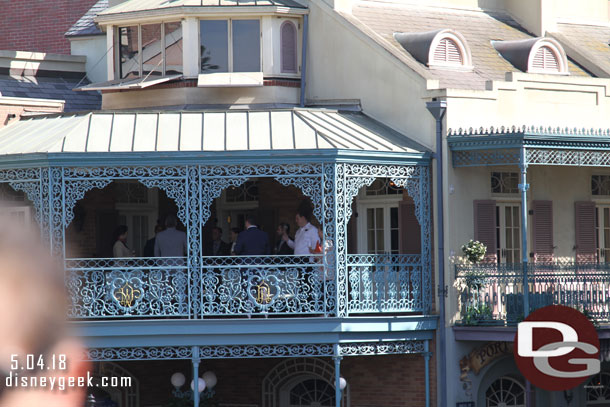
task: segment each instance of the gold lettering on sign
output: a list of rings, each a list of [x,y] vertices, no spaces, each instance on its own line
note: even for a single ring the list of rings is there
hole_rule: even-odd
[[[503,356],[509,355],[513,353],[513,344],[508,342],[492,342],[473,350],[468,355],[463,357],[460,361],[460,369],[462,373],[462,377],[466,375],[468,371],[473,371],[476,376],[485,366],[486,366],[495,360]]]
[[[126,284],[119,288],[114,292],[114,298],[118,301],[121,306],[126,307],[132,307],[134,302],[139,299],[141,295],[141,291],[134,288],[130,283],[124,283]]]
[[[269,285],[264,281],[262,282],[256,286],[257,290],[257,299],[256,299],[259,304],[268,304],[272,301],[272,297]]]

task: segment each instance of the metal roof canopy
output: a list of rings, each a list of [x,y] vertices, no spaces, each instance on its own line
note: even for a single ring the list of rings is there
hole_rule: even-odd
[[[124,165],[128,161],[157,163],[162,160],[179,162],[208,160],[247,159],[297,162],[307,157],[322,160],[377,160],[383,158],[400,163],[428,161],[430,153],[426,148],[384,125],[359,112],[322,109],[294,109],[151,112],[93,112],[44,116],[19,121],[0,130],[0,154],[3,158],[3,166],[19,161],[23,164],[48,160],[59,161],[93,162],[97,159],[107,162],[116,161]]]
[[[194,13],[209,12],[214,9],[221,10],[229,7],[246,11],[274,12],[303,14],[307,12],[307,7],[293,0],[176,0],[172,1],[162,0],[129,0],[101,12],[95,17],[95,21],[102,24],[109,23],[119,18],[119,20],[135,16],[147,16],[170,13],[185,13],[190,14]]]

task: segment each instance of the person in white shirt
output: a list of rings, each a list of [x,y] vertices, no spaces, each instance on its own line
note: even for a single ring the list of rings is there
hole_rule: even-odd
[[[294,241],[289,239],[287,241],[288,246],[294,249],[294,255],[310,255],[312,250],[316,250],[316,246],[319,242],[318,229],[310,223],[310,212],[305,208],[300,208],[296,215],[296,222],[299,227],[295,235]]]

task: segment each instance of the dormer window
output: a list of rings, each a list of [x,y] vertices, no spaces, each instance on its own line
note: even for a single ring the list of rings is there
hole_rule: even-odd
[[[472,69],[472,60],[470,50],[464,37],[458,31],[447,29],[426,32],[404,33],[395,33],[394,37],[398,43],[416,59],[431,68]]]
[[[568,74],[568,67],[567,56],[560,43],[550,38],[530,38],[530,39],[514,41],[492,41],[492,44],[502,57],[508,61],[519,70],[530,73],[553,74]]]
[[[251,72],[261,72],[261,43],[260,19],[224,19],[222,20],[200,20],[200,67],[202,73]]]
[[[131,79],[157,77],[167,75],[181,74],[183,70],[182,55],[182,28],[180,22],[138,25],[119,27],[117,31],[118,37],[118,62],[117,71],[119,79]]]

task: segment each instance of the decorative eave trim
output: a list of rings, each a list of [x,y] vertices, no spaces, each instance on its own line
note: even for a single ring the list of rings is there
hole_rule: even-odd
[[[231,15],[235,14],[240,15],[244,14],[253,15],[291,15],[298,16],[310,13],[308,8],[298,8],[282,6],[203,6],[195,7],[189,6],[135,11],[118,13],[99,15],[93,20],[100,25],[113,25],[144,21],[151,22],[172,19],[180,19],[186,17],[203,17],[213,15]]]
[[[593,136],[610,137],[610,128],[587,128],[542,126],[520,125],[514,125],[510,126],[494,126],[474,128],[450,128],[446,131],[448,136],[472,136],[500,134],[505,135],[523,134],[530,135],[557,136]]]
[[[520,133],[521,134],[509,134],[494,136],[452,136],[448,137],[448,145],[452,151],[486,150],[497,149],[517,149],[522,147],[526,147],[540,149],[603,150],[610,150],[610,138],[603,140],[594,137],[570,136],[544,136],[532,135]]]

